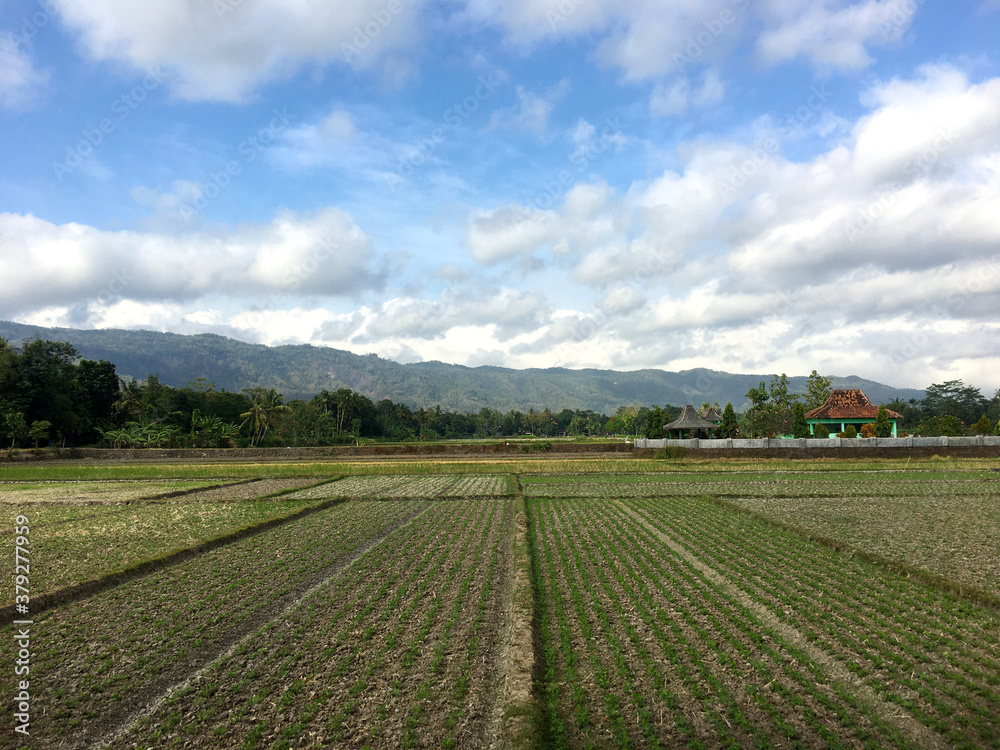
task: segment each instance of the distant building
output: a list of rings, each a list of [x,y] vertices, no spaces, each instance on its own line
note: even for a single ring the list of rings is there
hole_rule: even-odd
[[[723,422],[723,417],[714,406],[709,406],[705,412],[701,416],[707,421],[717,424]]]
[[[823,406],[808,411],[805,415],[811,434],[815,434],[815,425],[824,424],[831,433],[845,432],[847,425],[854,425],[859,433],[862,425],[875,422],[880,407],[873,405],[861,389],[834,389]],[[893,410],[887,410],[893,437],[897,436],[897,424],[903,417]]]
[[[664,425],[664,429],[668,438],[675,437],[674,432],[677,438],[684,439],[684,431],[695,432],[699,430],[704,430],[709,434],[718,426],[712,422],[707,421],[701,417],[696,409],[691,405],[686,405],[682,413],[678,419]]]

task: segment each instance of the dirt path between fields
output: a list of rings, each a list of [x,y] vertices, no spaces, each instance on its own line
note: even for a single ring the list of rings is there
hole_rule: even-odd
[[[824,669],[831,678],[850,688],[853,694],[888,724],[892,725],[917,746],[925,748],[945,748],[950,746],[943,738],[911,716],[902,712],[900,708],[885,701],[869,686],[848,670],[844,664],[830,656],[812,643],[799,631],[781,620],[775,613],[753,598],[674,539],[655,527],[640,513],[634,510],[621,501],[617,501],[621,510],[640,523],[652,534],[730,596],[756,615],[765,626],[779,634]]]
[[[288,616],[304,603],[312,594],[326,586],[368,552],[379,545],[395,531],[411,523],[431,507],[431,503],[427,502],[368,540],[279,599],[273,605],[237,630],[227,634],[226,639],[217,645],[213,653],[202,655],[202,666],[181,681],[161,687],[160,691],[142,707],[123,717],[112,726],[97,743],[90,737],[86,747],[105,747],[127,733],[130,728],[145,717],[153,715],[163,704],[171,696],[195,683],[217,662],[233,655],[242,644],[267,624]]]
[[[510,536],[511,567],[504,591],[504,608],[503,651],[499,661],[503,676],[500,699],[496,703],[492,724],[488,737],[490,750],[506,750],[524,745],[534,729],[531,710],[535,656],[533,625],[534,610],[527,536],[528,526],[524,496],[518,476],[518,492],[514,499],[514,514]]]

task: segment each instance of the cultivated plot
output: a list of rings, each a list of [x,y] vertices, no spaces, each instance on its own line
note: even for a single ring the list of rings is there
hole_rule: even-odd
[[[35,571],[31,578],[33,595],[35,599],[65,586],[87,581],[221,537],[304,511],[316,501],[291,501],[281,497],[271,500],[252,500],[280,491],[315,483],[313,479],[267,480],[223,484],[160,482],[113,482],[74,484],[56,483],[24,489],[18,485],[0,485],[0,542],[10,543],[14,536],[14,516],[25,514],[30,523]],[[0,596],[0,607],[13,603],[14,590],[5,590]],[[35,499],[22,503],[27,494]],[[47,499],[43,502],[37,500],[38,493]]]
[[[845,542],[860,550],[891,558],[987,591],[1000,596],[1000,483],[993,484],[993,493],[976,495],[927,493],[910,496],[889,496],[871,493],[873,488],[863,487],[856,493],[834,497],[739,497],[732,500],[734,504],[780,522],[794,525],[816,534]]]
[[[154,713],[135,724],[113,747],[209,747],[240,744],[245,747],[337,746],[342,747],[484,747],[495,730],[495,709],[503,674],[500,645],[505,580],[509,577],[512,500],[497,502],[460,501],[434,504],[327,585],[316,590],[296,611],[255,632],[198,680],[169,698]]]
[[[477,475],[419,473],[351,476],[332,482],[330,467],[315,476],[238,482],[145,482],[128,501],[0,503],[3,512],[27,509],[32,521],[32,590],[36,595],[178,550],[165,567],[137,568],[32,614],[32,748],[135,747],[501,747],[505,693],[518,659],[526,681],[534,663],[534,704],[519,720],[534,735],[523,747],[1000,747],[1000,611],[852,555],[854,548],[908,561],[963,581],[971,566],[989,572],[999,564],[995,486],[988,472],[707,472],[504,475],[494,466]],[[515,564],[516,540],[527,510],[527,555]],[[13,660],[10,626],[0,630],[0,658]],[[842,546],[814,541],[787,523],[835,538]],[[527,635],[525,651],[509,646],[516,631]],[[16,492],[78,490],[35,485]],[[0,528],[0,543],[12,544],[12,533]],[[16,745],[7,733],[0,746]]]
[[[446,498],[497,497],[510,495],[514,488],[511,476],[458,476],[450,475],[428,476],[398,476],[355,476],[288,495],[292,499],[311,499],[336,497],[349,498]]]
[[[425,508],[421,503],[345,502],[210,551],[187,561],[34,616],[33,630],[40,642],[31,667],[34,686],[32,747],[85,747],[127,724],[136,713],[173,686],[189,678],[251,632],[279,617],[312,587],[325,582],[392,531]],[[6,627],[3,651],[9,659],[10,627]]]
[[[670,496],[628,499],[543,498],[530,504],[544,667],[544,696],[550,743],[555,747],[688,745],[708,747],[783,746],[990,746],[1000,741],[1000,664],[997,659],[1000,618],[993,612],[857,561],[705,499]]]

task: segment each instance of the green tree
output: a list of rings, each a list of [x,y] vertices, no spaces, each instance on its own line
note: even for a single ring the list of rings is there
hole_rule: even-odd
[[[805,396],[805,406],[806,412],[824,405],[832,392],[832,377],[819,376],[815,368],[807,378],[807,388]]]
[[[120,395],[120,380],[112,363],[102,360],[98,362],[82,359],[77,367],[76,376],[86,399],[86,407],[89,414],[90,434],[85,437],[89,440],[96,440],[100,430],[110,427],[113,421],[115,405]]]
[[[39,420],[32,423],[28,432],[28,438],[34,442],[35,448],[39,448],[41,442],[47,442],[50,438],[50,431],[52,427],[52,423],[47,420]]]
[[[742,415],[741,432],[753,438],[776,435],[779,418],[778,410],[775,404],[771,402],[766,383],[762,381],[758,387],[749,389],[746,395],[752,405]]]
[[[808,438],[810,433],[808,423],[805,416],[805,408],[803,404],[799,402],[795,402],[792,407],[791,432],[795,438]]]
[[[820,423],[815,426],[814,431],[814,437],[818,439],[825,439],[829,438],[829,429],[825,424]]]
[[[989,417],[984,413],[980,419],[980,420],[973,424],[971,429],[974,434],[979,435],[989,435],[992,430],[992,426]]]
[[[650,410],[645,427],[644,436],[649,439],[660,439],[666,436],[663,428],[666,420],[660,407],[656,405]]]
[[[875,422],[874,433],[875,438],[887,438],[892,436],[892,424],[889,419],[888,415],[888,411],[885,405],[880,405]]]
[[[986,410],[989,403],[982,395],[979,389],[964,384],[962,380],[953,380],[938,384],[933,384],[926,389],[924,398],[920,403],[921,407],[927,416],[934,417],[949,415],[956,417],[965,424],[970,424],[976,421]]]
[[[887,408],[892,410],[901,415],[902,419],[898,421],[898,427],[911,428],[915,428],[920,424],[924,417],[924,413],[920,406],[918,401],[914,399],[907,401],[900,399],[896,399],[886,404]]]
[[[289,407],[283,403],[285,398],[274,389],[253,388],[244,390],[251,398],[251,406],[248,411],[240,415],[242,421],[240,428],[247,427],[250,435],[251,446],[256,446],[264,438],[276,419],[289,412]]]
[[[86,396],[77,380],[77,351],[70,343],[49,341],[37,339],[24,345],[17,360],[18,382],[16,386],[20,400],[24,405],[23,412],[28,423],[47,421],[56,434],[73,441],[84,435],[88,430],[90,421]]]
[[[736,415],[732,403],[728,402],[722,413],[722,420],[719,424],[714,433],[717,438],[735,438],[738,434],[738,424]]]
[[[961,420],[955,416],[946,414],[944,415],[930,417],[923,422],[921,426],[921,433],[928,436],[961,436],[965,434],[965,427]]]
[[[7,432],[11,439],[10,451],[22,443],[28,436],[29,432],[23,413],[11,411],[4,416],[4,422]]]
[[[635,421],[639,411],[638,407],[634,405],[623,405],[618,408],[615,414],[609,421],[608,430],[614,434],[619,434],[630,435],[634,434]]]

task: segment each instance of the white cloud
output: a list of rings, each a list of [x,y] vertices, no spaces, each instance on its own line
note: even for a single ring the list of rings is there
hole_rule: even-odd
[[[670,88],[658,83],[653,90],[650,101],[650,112],[655,116],[675,116],[683,114],[691,107],[700,108],[709,107],[722,102],[725,92],[725,86],[716,70],[710,69],[703,74],[701,85],[692,91],[690,81],[683,77],[676,79]]]
[[[558,102],[562,100],[569,91],[569,82],[565,79],[540,95],[536,94],[518,85],[516,89],[517,104],[511,108],[494,110],[485,131],[502,128],[529,133],[540,138],[545,137],[548,127],[549,117]]]
[[[529,254],[546,247],[558,255],[580,254],[590,249],[604,247],[618,238],[624,229],[620,224],[622,218],[614,205],[608,205],[613,197],[613,191],[604,183],[578,183],[566,191],[559,209],[543,209],[514,204],[490,211],[480,211],[471,220],[467,228],[466,241],[474,259],[485,264],[491,264]]]
[[[221,0],[199,3],[165,2],[140,5],[126,0],[82,0],[58,5],[65,24],[79,35],[84,48],[97,60],[122,60],[142,69],[164,68],[176,74],[171,86],[184,99],[238,101],[246,99],[263,83],[290,75],[306,64],[345,64],[357,70],[376,70],[390,83],[397,84],[411,74],[409,57],[420,35],[415,21],[423,3],[419,0],[389,4],[381,0],[360,0],[348,3],[332,3],[313,0],[291,3],[276,0]]]
[[[954,353],[978,373],[1000,357],[998,344],[979,332],[994,323],[1000,300],[1000,78],[973,83],[954,67],[924,67],[911,79],[874,83],[861,99],[870,110],[852,128],[832,130],[829,149],[808,160],[792,161],[781,154],[781,139],[796,134],[764,123],[752,132],[757,144],[701,139],[682,147],[683,165],[618,195],[606,185],[583,183],[570,188],[562,204],[543,212],[514,205],[477,215],[467,237],[475,258],[486,263],[562,246],[574,282],[608,291],[593,307],[561,310],[534,334],[508,348],[517,365],[614,361],[632,366],[700,366],[809,372],[814,367],[848,375],[840,352],[849,351],[865,362],[865,373],[899,383],[901,362],[905,360],[905,383],[919,387],[947,375],[950,363],[933,349],[950,336],[973,339],[980,350]],[[593,130],[580,122],[569,135],[590,138]],[[952,134],[942,149],[941,132]],[[776,147],[761,148],[772,137]],[[913,330],[928,338],[915,341]]]
[[[493,211],[481,212],[473,218],[468,228],[466,240],[474,258],[481,263],[493,263],[535,250],[557,238],[558,222],[555,212],[532,209],[520,206],[508,206]]]
[[[365,344],[387,341],[406,341],[410,346],[417,342],[443,339],[452,329],[472,326],[485,330],[494,343],[499,344],[536,329],[548,319],[548,308],[543,296],[536,292],[520,291],[505,287],[480,286],[445,291],[437,300],[413,297],[397,297],[386,301],[376,308],[365,308],[349,316],[342,316],[323,325],[315,335],[324,340]]]
[[[48,75],[36,69],[25,51],[20,48],[19,39],[11,32],[1,32],[0,37],[0,107],[11,109],[22,109],[30,106],[40,98],[44,87],[48,80]]]
[[[129,191],[129,195],[139,205],[151,208],[160,213],[173,213],[179,211],[184,207],[191,205],[202,196],[202,186],[195,181],[175,180],[172,186],[172,190],[164,191],[159,188],[150,188],[146,186],[136,186]]]
[[[382,277],[373,267],[374,257],[370,241],[346,213],[332,207],[305,218],[286,211],[269,224],[244,226],[232,232],[202,232],[177,235],[128,231],[105,231],[78,224],[56,225],[30,215],[0,214],[0,274],[6,285],[0,315],[20,314],[55,305],[80,305],[95,311],[123,301],[131,302],[196,300],[211,294],[249,302],[270,295],[316,294],[326,296],[349,295],[380,285]]]
[[[767,64],[774,64],[802,57],[821,69],[833,71],[851,71],[867,67],[872,61],[867,46],[882,44],[898,39],[910,24],[916,11],[916,3],[911,0],[867,0],[845,7],[835,2],[813,3],[772,3],[772,17],[777,24],[762,33],[758,41],[758,53]]]
[[[864,0],[852,4],[845,0],[808,1],[802,0],[682,0],[668,3],[657,0],[592,0],[541,4],[532,0],[466,0],[468,16],[503,27],[509,43],[529,49],[546,41],[577,37],[596,39],[595,56],[603,63],[621,71],[627,80],[658,80],[693,66],[716,65],[738,47],[749,30],[759,34],[755,44],[761,60],[768,65],[803,57],[816,67],[830,71],[853,71],[870,64],[870,47],[898,40],[911,24],[917,5],[911,0]],[[669,110],[672,88],[660,91]]]

